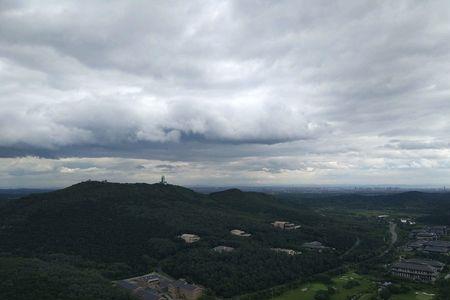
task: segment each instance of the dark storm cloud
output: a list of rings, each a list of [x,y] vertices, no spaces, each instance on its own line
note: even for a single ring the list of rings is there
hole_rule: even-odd
[[[442,167],[448,166],[450,98],[450,4],[446,1],[405,1],[385,2],[363,1],[156,1],[152,2],[120,1],[0,1],[0,156],[6,158],[33,156],[53,159],[55,165],[48,170],[64,170],[65,174],[81,174],[85,168],[61,166],[56,161],[60,158],[101,158],[161,160],[147,168],[144,162],[135,163],[130,170],[126,162],[114,163],[117,170],[158,171],[158,165],[173,166],[164,171],[183,172],[185,165],[171,165],[178,162],[189,163],[191,168],[205,169],[214,178],[225,178],[239,172],[239,176],[260,182],[266,174],[315,173],[317,178],[337,178],[329,173],[338,170],[370,170]],[[89,173],[113,171],[90,162]],[[295,180],[297,174],[283,176],[280,180]],[[340,173],[344,179],[353,177],[347,173]],[[20,170],[10,174],[19,178]]]

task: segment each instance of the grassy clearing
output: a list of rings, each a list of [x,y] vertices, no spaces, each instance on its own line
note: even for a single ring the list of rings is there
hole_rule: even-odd
[[[347,300],[348,296],[356,295],[360,296],[359,300],[370,300],[372,295],[376,295],[377,289],[377,285],[370,277],[361,275],[351,272],[334,277],[332,286],[336,288],[336,293],[330,297],[331,300]],[[326,290],[327,286],[321,283],[307,283],[297,288],[292,290],[272,299],[273,300],[314,300],[315,293],[319,290]],[[412,291],[406,294],[394,295],[389,300],[433,300],[433,294],[422,291]],[[345,289],[344,286],[349,280],[357,280],[361,285],[349,289]]]
[[[335,282],[334,286],[337,288],[337,293],[330,299],[337,300],[345,300],[349,296],[358,294],[365,296],[370,296],[372,291],[376,288],[376,284],[371,280],[367,277],[354,273],[349,273],[333,278],[334,283]],[[355,280],[359,282],[360,286],[355,287],[351,289],[346,289],[343,287],[349,280]]]
[[[433,294],[429,294],[424,292],[412,292],[406,294],[398,295],[394,295],[389,299],[394,300],[432,300],[433,298]]]
[[[278,300],[290,300],[309,299],[314,299],[314,296],[317,290],[326,290],[327,288],[324,284],[318,283],[308,283],[303,285],[299,288],[292,290],[282,295],[275,298],[273,299]]]
[[[395,218],[393,219],[406,218],[411,218],[409,217],[416,218],[422,216],[423,216],[423,214],[415,213],[406,213],[401,211],[388,209],[386,210],[371,210],[355,209],[351,209],[345,212],[348,214],[349,213],[354,216],[376,217],[380,216],[381,215],[388,215],[390,219]]]
[[[354,295],[358,294],[364,296],[360,299],[370,298],[371,293],[375,288],[375,283],[368,278],[351,272],[337,277],[333,278],[333,282],[332,286],[337,289],[336,293],[332,295],[331,300],[346,300],[348,296]],[[276,300],[313,300],[315,295],[316,291],[321,290],[326,290],[327,288],[324,284],[318,283],[307,283],[296,289],[290,291],[273,299]],[[350,289],[346,289],[343,287],[349,280],[357,280],[360,284],[360,285]]]

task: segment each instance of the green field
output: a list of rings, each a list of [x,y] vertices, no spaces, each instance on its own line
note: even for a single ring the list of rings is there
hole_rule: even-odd
[[[326,285],[319,283],[309,283],[304,285],[303,284],[300,288],[293,290],[292,290],[278,297],[274,298],[276,300],[288,300],[309,299],[313,299],[316,291],[326,289]]]
[[[336,293],[331,297],[331,300],[346,300],[348,296],[354,295],[358,294],[364,296],[360,299],[369,299],[375,289],[375,283],[366,277],[364,277],[355,273],[348,273],[343,275],[332,278],[334,283],[331,286],[337,289]],[[273,299],[274,300],[314,300],[314,296],[316,291],[321,290],[326,290],[327,288],[324,284],[318,283],[307,283],[296,289],[290,291]],[[347,289],[343,288],[344,284],[350,280],[357,280],[361,285],[351,289]]]
[[[423,292],[411,292],[407,294],[398,295],[394,295],[389,299],[392,300],[429,300],[433,299],[433,294],[427,294]]]
[[[356,295],[360,296],[359,300],[370,300],[372,296],[376,294],[377,287],[375,282],[368,277],[351,272],[333,278],[333,282],[332,287],[336,288],[336,293],[330,297],[330,300],[346,300],[348,296]],[[292,290],[272,299],[273,300],[314,300],[315,293],[319,290],[326,290],[327,286],[321,283],[305,283],[305,284],[296,289]],[[432,300],[434,295],[421,292],[412,291],[406,294],[394,295],[389,300]],[[342,286],[350,280],[356,280],[361,284],[351,289],[346,289]]]

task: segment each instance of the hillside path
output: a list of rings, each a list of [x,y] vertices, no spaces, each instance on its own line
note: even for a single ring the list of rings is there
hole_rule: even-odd
[[[361,241],[359,237],[357,237],[357,239],[354,244],[353,244],[351,248],[350,248],[344,253],[339,257],[342,258],[346,256],[350,253],[356,248],[358,247]]]
[[[380,256],[381,257],[385,255],[394,248],[394,246],[398,239],[397,228],[397,224],[393,222],[389,222],[389,231],[391,238],[391,240],[389,246]]]

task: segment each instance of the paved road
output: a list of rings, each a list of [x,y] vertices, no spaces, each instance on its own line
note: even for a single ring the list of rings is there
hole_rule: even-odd
[[[394,246],[398,239],[397,228],[397,224],[393,222],[389,222],[389,230],[391,238],[390,244],[388,248],[380,255],[380,257],[385,255],[394,248]]]
[[[398,224],[391,222],[389,224],[389,229],[391,236],[391,247],[397,242],[398,236],[396,229]]]

